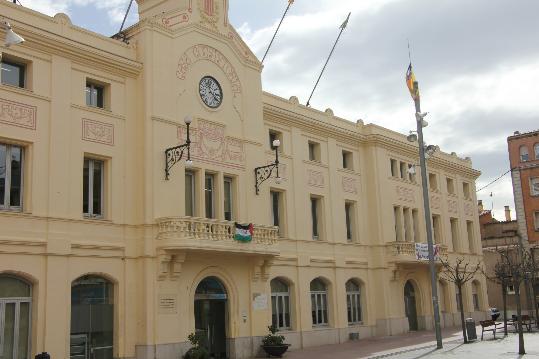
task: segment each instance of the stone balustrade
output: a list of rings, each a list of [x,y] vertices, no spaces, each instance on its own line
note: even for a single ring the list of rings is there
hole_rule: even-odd
[[[387,244],[388,254],[389,260],[395,262],[427,262],[425,261],[421,261],[416,258],[416,253],[415,242],[408,242],[401,241]],[[439,256],[443,257],[447,255],[448,251],[446,245],[440,245]]]

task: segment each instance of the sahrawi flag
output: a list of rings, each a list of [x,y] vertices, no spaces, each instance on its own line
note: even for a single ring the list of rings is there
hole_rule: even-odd
[[[236,222],[235,225],[235,240],[237,240],[243,242],[250,242],[252,241],[253,231],[253,224],[251,223],[247,225],[243,225]]]
[[[417,82],[414,74],[412,69],[412,65],[410,61],[410,63],[408,69],[406,73],[406,83],[409,90],[412,98],[414,99],[412,100],[418,100],[420,96],[419,95],[419,91],[418,87],[414,87],[414,84]]]

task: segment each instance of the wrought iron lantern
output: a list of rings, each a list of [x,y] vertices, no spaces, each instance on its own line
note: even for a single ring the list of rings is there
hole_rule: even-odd
[[[186,116],[184,120],[187,128],[187,136],[186,141],[184,144],[169,148],[165,150],[166,165],[165,172],[165,180],[169,180],[170,169],[183,158],[184,152],[187,151],[187,159],[185,163],[186,167],[191,167],[193,163],[191,159],[190,152],[190,147],[191,143],[190,136],[190,125],[192,122],[192,116]]]
[[[278,150],[280,146],[280,140],[274,140],[272,144],[273,148],[275,151],[275,162],[264,166],[257,167],[254,169],[255,173],[255,186],[256,194],[259,195],[260,186],[263,182],[270,178],[274,170],[276,170],[276,176],[275,180],[277,184],[280,184],[282,179],[279,175],[279,165]]]

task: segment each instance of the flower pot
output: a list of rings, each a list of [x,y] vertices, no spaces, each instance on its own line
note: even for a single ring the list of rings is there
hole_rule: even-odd
[[[281,358],[282,356],[287,350],[290,345],[291,344],[283,344],[279,345],[262,345],[262,347],[271,359],[272,356]]]

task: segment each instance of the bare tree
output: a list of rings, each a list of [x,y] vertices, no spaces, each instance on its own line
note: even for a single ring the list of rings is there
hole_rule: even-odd
[[[531,271],[530,278],[532,285],[533,303],[535,312],[536,326],[539,330],[539,306],[537,302],[537,297],[539,294],[536,289],[539,284],[539,265],[535,257],[535,253],[539,248],[536,246],[531,248],[530,247],[531,265],[532,266]]]
[[[463,293],[462,289],[465,284],[466,283],[474,279],[477,273],[481,270],[481,263],[473,264],[464,258],[460,257],[455,259],[454,263],[452,263],[446,258],[439,258],[442,266],[441,276],[449,282],[454,283],[458,291],[458,300],[460,309],[462,330],[464,341],[464,343],[468,343],[465,324],[463,300]]]
[[[504,335],[506,336],[508,335],[507,322],[507,288],[511,283],[510,278],[508,272],[508,268],[501,262],[497,262],[494,267],[493,276],[491,273],[487,273],[483,268],[482,270],[488,280],[500,285],[502,289],[503,312],[504,324]]]
[[[532,253],[524,248],[524,247],[521,243],[517,245],[507,246],[498,250],[500,257],[499,263],[505,267],[511,284],[514,286],[517,309],[517,330],[519,334],[519,354],[525,354],[522,320],[521,291],[520,292],[521,285],[526,283],[535,276],[535,265]]]

